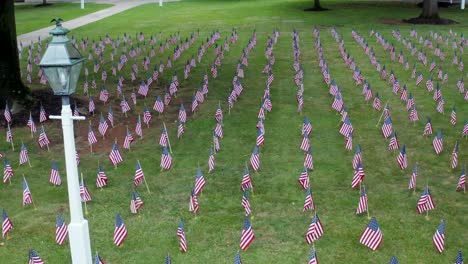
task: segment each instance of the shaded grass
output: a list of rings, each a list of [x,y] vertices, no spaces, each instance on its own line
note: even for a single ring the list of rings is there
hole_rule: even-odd
[[[275,79],[271,88],[273,111],[266,116],[266,144],[261,150],[261,172],[252,174],[255,189],[251,199],[256,240],[242,258],[245,263],[306,263],[310,249],[303,239],[310,221],[310,213],[301,213],[305,194],[296,183],[302,168],[303,154],[299,149],[302,117],[296,113],[296,88],[293,82],[292,53],[290,33],[294,27],[301,33],[301,62],[304,69],[304,115],[308,116],[314,126],[311,138],[316,171],[310,172],[312,191],[326,234],[316,242],[317,255],[322,262],[351,263],[387,263],[393,254],[403,263],[449,263],[468,240],[464,225],[467,213],[464,194],[453,192],[461,170],[449,171],[449,157],[455,140],[460,139],[460,165],[467,161],[467,141],[461,140],[460,133],[468,114],[467,104],[454,88],[460,73],[450,66],[452,53],[446,48],[446,61],[441,65],[449,69],[449,84],[442,88],[448,114],[453,103],[457,104],[459,122],[453,129],[449,123],[449,116],[436,113],[435,104],[423,87],[416,88],[410,74],[389,59],[388,54],[370,38],[369,43],[388,70],[393,69],[402,84],[406,82],[415,95],[421,121],[414,126],[408,122],[408,114],[399,99],[391,94],[391,87],[381,80],[364,53],[351,37],[352,27],[366,37],[371,25],[398,47],[397,52],[404,48],[390,37],[393,26],[379,24],[382,18],[400,19],[416,16],[420,10],[409,5],[360,2],[356,3],[326,2],[330,12],[317,13],[303,12],[311,1],[242,1],[238,2],[186,1],[166,5],[162,10],[153,4],[139,7],[74,31],[77,40],[87,36],[97,41],[106,34],[114,37],[143,31],[147,36],[162,31],[165,37],[179,30],[184,37],[200,28],[200,36],[195,44],[175,65],[181,79],[182,66],[211,31],[220,30],[223,40],[235,26],[239,33],[239,42],[225,55],[218,79],[210,79],[210,92],[200,111],[186,124],[186,132],[180,141],[175,139],[176,129],[169,129],[174,151],[174,168],[168,172],[159,172],[160,149],[158,143],[162,118],[153,118],[152,128],[144,130],[144,139],[133,144],[131,152],[124,152],[125,163],[115,170],[106,162],[108,152],[82,156],[82,169],[93,197],[88,206],[93,251],[98,250],[105,261],[113,263],[147,263],[150,258],[161,262],[168,252],[175,262],[196,263],[231,263],[238,248],[243,216],[240,187],[244,166],[255,144],[257,113],[266,78],[261,72],[266,62],[263,54],[267,38],[277,26],[282,34],[274,50],[276,62],[273,68]],[[27,131],[17,128],[14,137],[25,141],[30,149],[34,168],[18,168],[12,186],[1,186],[0,198],[15,224],[11,239],[0,251],[2,257],[25,256],[29,246],[33,246],[46,261],[57,264],[69,256],[69,248],[53,245],[55,213],[63,207],[68,220],[66,189],[47,186],[51,158],[56,158],[63,173],[62,145],[54,145],[52,154],[37,150]],[[353,154],[345,150],[343,137],[337,133],[339,117],[330,107],[332,100],[321,76],[312,31],[314,24],[320,27],[324,53],[332,76],[340,86],[355,128],[354,144],[362,144],[370,211],[377,218],[384,234],[384,243],[376,253],[359,244],[359,237],[368,221],[366,216],[354,216],[360,193],[350,188],[353,173],[351,163]],[[380,115],[362,101],[361,87],[355,87],[351,77],[352,73],[344,64],[329,31],[331,25],[336,25],[344,38],[346,47],[375,91],[379,91],[383,102],[389,100],[393,122],[399,134],[400,144],[407,143],[409,167],[404,173],[395,164],[396,153],[387,152],[388,141],[382,138],[379,127],[375,126]],[[258,33],[258,45],[249,55],[249,67],[245,69],[244,92],[228,116],[226,102],[236,64],[255,26]],[[224,139],[220,142],[222,151],[216,156],[216,170],[208,176],[206,168],[214,125],[213,114],[220,99],[224,110]],[[140,216],[132,216],[128,209],[133,183],[134,165],[139,158],[151,190],[150,194],[139,186],[140,194],[146,203]],[[194,69],[189,80],[182,82],[182,90],[177,101],[190,99],[214,59],[213,52],[209,49],[201,65]],[[199,162],[208,183],[200,198],[200,215],[195,217],[188,212],[188,200]],[[425,181],[430,185],[437,207],[428,221],[414,211]],[[432,137],[421,137],[426,114],[431,116],[434,129],[443,128],[445,150],[441,156],[435,156],[432,147]],[[130,235],[121,250],[111,244],[116,211],[121,213]],[[441,218],[447,219],[447,250],[441,256],[434,251],[431,238]],[[21,185],[19,176],[26,173],[38,210],[21,207]],[[109,187],[99,192],[93,187],[98,160],[103,163],[109,178]],[[179,217],[184,218],[189,250],[187,254],[179,254],[176,230]],[[443,9],[441,15],[462,22],[452,28],[459,33],[466,32],[466,17],[457,9]],[[412,166],[416,161],[421,164],[416,195],[406,190]],[[447,33],[450,27],[417,26],[418,33],[426,35],[432,30]],[[50,139],[61,142],[59,126],[52,122]],[[17,165],[18,152],[6,151],[8,158]],[[161,81],[166,84],[174,72],[165,71]],[[410,25],[400,26],[403,35],[409,36]],[[152,65],[157,64],[169,54],[152,58]],[[133,117],[143,108],[140,99],[137,109],[132,112]],[[93,60],[86,63],[91,73]],[[130,74],[127,67],[124,77],[128,80]],[[113,86],[116,80],[111,78],[108,87]],[[132,84],[125,85],[128,94]],[[8,144],[2,143],[1,147],[7,150]],[[417,61],[409,57],[411,65]]]

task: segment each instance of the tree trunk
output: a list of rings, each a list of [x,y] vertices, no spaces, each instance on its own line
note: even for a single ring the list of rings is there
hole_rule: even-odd
[[[29,88],[24,85],[21,79],[18,52],[14,11],[14,0],[4,0],[0,2],[0,71],[0,105],[3,106],[6,100],[19,102],[22,104],[27,104],[31,97]]]
[[[433,19],[437,19],[439,18],[438,9],[438,0],[424,0],[423,3],[423,8],[420,18]]]
[[[314,9],[322,9],[321,5],[320,4],[320,0],[314,0]]]
[[[43,0],[43,4],[41,5],[46,6],[47,2],[47,0]]]

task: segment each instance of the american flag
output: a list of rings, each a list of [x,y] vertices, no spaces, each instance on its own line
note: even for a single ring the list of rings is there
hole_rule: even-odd
[[[347,116],[344,121],[339,131],[339,133],[343,135],[344,136],[346,136],[353,132],[353,130],[354,130],[350,119],[349,116]]]
[[[223,131],[222,126],[220,122],[217,122],[214,130],[215,132],[218,136],[218,137],[223,138]]]
[[[337,92],[334,98],[334,101],[332,103],[332,108],[339,112],[340,111],[342,110],[343,106],[343,101],[339,92]]]
[[[30,204],[34,201],[32,201],[32,196],[27,183],[26,179],[23,176],[23,203],[22,201],[23,206],[29,204]]]
[[[252,168],[254,171],[258,171],[260,167],[260,160],[259,153],[259,149],[257,145],[255,145],[254,149],[251,155],[250,160]]]
[[[389,145],[388,149],[390,150],[394,150],[399,149],[399,144],[397,135],[395,131],[393,130],[391,135],[390,138]]]
[[[122,100],[120,104],[122,112],[123,113],[125,113],[131,110],[129,105],[125,98],[125,95],[124,97],[123,95]]]
[[[61,184],[61,177],[60,177],[56,162],[55,160],[52,160],[52,166],[50,174],[49,182],[53,184],[53,185],[60,186]]]
[[[402,170],[406,169],[407,167],[406,147],[407,146],[403,145],[400,151],[400,152],[397,157],[397,163]]]
[[[398,260],[397,260],[396,256],[392,256],[391,260],[390,260],[389,264],[399,264]]]
[[[41,103],[40,110],[40,123],[45,122],[47,120],[47,116],[44,108]]]
[[[19,164],[21,165],[29,161],[28,152],[28,151],[25,144],[23,143],[22,142],[21,152],[20,150]]]
[[[56,237],[55,237],[57,245],[62,245],[64,242],[68,234],[67,226],[64,222],[60,214],[57,215],[56,232]]]
[[[189,204],[189,211],[195,214],[198,212],[199,208],[198,199],[194,189],[192,189]]]
[[[455,104],[452,109],[450,122],[452,125],[456,125],[457,119],[456,113],[456,109]]]
[[[451,161],[451,168],[454,169],[457,167],[458,163],[458,153],[459,143],[457,139],[454,147],[454,148],[452,152]]]
[[[5,183],[10,180],[10,179],[14,174],[14,172],[8,160],[8,159],[5,158],[4,161],[3,181],[3,183]]]
[[[418,202],[417,206],[417,210],[420,214],[426,211],[432,210],[435,209],[435,205],[432,197],[429,190],[428,186],[426,186]]]
[[[130,203],[130,207],[131,213],[136,214],[137,214],[139,210],[144,204],[144,203],[139,195],[135,190],[132,194],[132,198]]]
[[[313,199],[312,192],[310,188],[311,187],[307,188],[306,195],[303,208],[303,212],[307,211],[308,210],[315,210],[315,205]]]
[[[360,243],[368,247],[374,251],[378,249],[382,241],[383,237],[383,235],[380,229],[376,219],[377,218],[373,217],[372,218],[370,222],[367,226],[360,238]]]
[[[177,134],[177,138],[181,139],[180,138],[184,133],[185,132],[184,127],[184,123],[179,120],[178,125]]]
[[[361,192],[357,209],[356,210],[356,215],[361,214],[367,211],[368,211],[368,199],[365,187],[365,185],[362,185]]]
[[[314,169],[313,160],[312,149],[309,145],[309,148],[305,154],[304,161],[304,167],[305,167],[310,170],[312,170]]]
[[[308,264],[318,264],[318,262],[315,250],[315,246],[313,244],[312,247],[311,252],[310,254]]]
[[[312,219],[306,234],[306,241],[308,244],[312,244],[315,240],[319,239],[323,234],[323,227],[319,218],[316,212],[315,212],[314,216]]]
[[[444,113],[444,108],[445,102],[443,98],[441,97],[438,104],[436,110],[438,111],[436,112],[443,113]]]
[[[392,92],[395,94],[397,94],[399,92],[400,88],[401,88],[399,83],[398,80],[394,80],[396,81],[393,83],[393,88]]]
[[[92,198],[90,194],[86,184],[83,178],[81,180],[80,187],[80,191],[81,201],[83,202],[87,202],[92,200]]]
[[[239,252],[237,252],[234,259],[234,264],[242,264],[241,258]]]
[[[164,145],[161,157],[160,167],[163,169],[170,169],[172,165],[172,158],[170,154],[167,149]]]
[[[142,132],[141,116],[139,115],[138,114],[138,119],[136,124],[135,131],[136,135],[140,136],[141,139],[143,137]]]
[[[365,178],[365,174],[361,163],[358,163],[358,164],[355,169],[352,181],[352,187],[353,189],[359,186],[364,179]]]
[[[218,137],[216,133],[214,131],[213,134],[213,143],[215,151],[218,152],[220,151],[220,146]]]
[[[466,191],[466,165],[464,165],[462,169],[461,176],[459,178],[457,185],[457,190],[463,189],[462,190]]]
[[[150,120],[152,119],[152,115],[147,106],[145,105],[143,118],[143,122],[147,125],[149,125]]]
[[[392,122],[391,117],[389,117],[385,118],[385,119],[381,129],[384,137],[387,138],[391,135],[392,131]]]
[[[191,110],[193,114],[197,109],[198,107],[198,101],[196,97],[196,94],[193,98],[192,102],[192,106]]]
[[[302,135],[306,134],[307,132],[307,136],[308,134],[309,136],[312,131],[312,126],[307,116],[304,116],[304,118],[302,126]]]
[[[423,80],[423,76],[421,72],[419,72],[416,82],[416,86],[419,86],[420,84]]]
[[[303,169],[299,177],[298,181],[302,188],[307,190],[310,187],[309,182],[309,177],[308,172],[306,167],[303,167]]]
[[[244,194],[242,196],[242,202],[241,204],[243,208],[244,206],[245,216],[249,216],[252,212],[252,209],[250,208],[249,195],[247,191],[248,190],[244,190]]]
[[[303,137],[303,139],[300,146],[300,149],[304,151],[307,151],[309,148],[310,147],[309,138],[308,134],[304,134]]]
[[[162,101],[160,96],[158,95],[153,106],[153,110],[154,110],[159,113],[163,113],[164,111],[164,103]]]
[[[403,88],[400,93],[400,99],[405,102],[407,101],[407,88],[405,84],[403,87]]]
[[[381,103],[379,93],[377,92],[375,97],[373,101],[373,108],[378,111],[381,111]]]
[[[101,112],[99,127],[98,128],[100,134],[104,137],[108,128],[108,125]],[[94,132],[93,134],[92,129],[90,125],[90,134],[92,131],[92,133],[94,137]],[[97,143],[97,138],[96,141]],[[89,139],[89,136],[88,137]]]
[[[146,81],[142,80],[139,87],[138,91],[138,95],[139,94],[145,97],[147,96],[149,90],[148,85],[144,82]]]
[[[353,159],[352,163],[353,169],[356,169],[359,164],[362,164],[362,159],[361,146],[359,143],[356,148],[356,150]]]
[[[96,252],[95,259],[95,264],[104,264],[104,263],[98,253],[99,252]]]
[[[79,112],[76,101],[74,103],[73,116],[79,116]]]
[[[445,222],[442,218],[441,222],[434,235],[433,236],[433,240],[432,238],[435,247],[438,252],[438,253],[442,253],[444,251],[445,245]]]
[[[205,186],[206,182],[202,173],[200,166],[197,171],[197,175],[195,181],[195,185],[194,190],[196,195],[199,195],[202,191]]]
[[[28,264],[44,264],[44,262],[37,253],[34,249],[30,248],[29,253],[29,259]]]
[[[7,236],[10,230],[13,229],[13,224],[9,217],[8,217],[6,212],[5,209],[2,209],[2,237],[5,239]]]
[[[111,124],[112,128],[114,126],[113,119],[114,121],[113,116],[113,112],[112,107],[110,104],[109,107],[107,118]]]
[[[95,109],[95,104],[92,96],[89,96],[89,103],[88,105],[89,113],[94,113]]]
[[[418,166],[417,163],[416,163],[413,169],[412,175],[411,175],[409,184],[408,189],[414,189],[415,191],[416,186],[418,170]]]
[[[440,87],[438,83],[437,84],[433,97],[433,100],[437,102],[438,101],[441,99],[442,95]]]
[[[134,139],[129,130],[127,126],[127,130],[126,135],[124,139],[123,148],[126,149],[130,149],[130,147],[131,143],[135,140]]]
[[[120,247],[123,243],[128,235],[127,229],[126,228],[123,222],[119,213],[117,213],[116,217],[116,221],[115,225],[113,242],[116,246]]]
[[[180,106],[178,118],[181,122],[185,123],[186,121],[187,115],[183,104],[180,105]]]
[[[467,121],[465,123],[462,133],[462,137],[464,137],[468,135],[468,118]],[[468,95],[468,90],[467,93]]]
[[[98,168],[96,184],[97,188],[102,188],[107,185],[108,180],[107,176],[104,171],[101,165],[99,163]]]
[[[30,115],[28,120],[27,125],[30,129],[31,133],[36,133],[37,130],[36,129],[35,123],[34,123],[31,112],[30,111]]]
[[[353,136],[351,132],[346,138],[345,136],[345,149],[350,150],[352,150],[353,142]]]
[[[250,245],[254,240],[255,239],[254,232],[251,226],[248,216],[245,216],[244,219],[244,224],[243,229],[241,235],[240,244],[240,248],[244,251],[246,251]]]
[[[177,236],[178,236],[180,240],[179,245],[182,252],[183,253],[187,252],[186,236],[185,235],[184,228],[184,224],[182,219],[180,219],[179,225],[177,231]]]
[[[111,151],[109,155],[109,158],[113,166],[118,166],[116,165],[124,161],[123,160],[123,159],[118,148],[117,142],[115,142]]]
[[[4,115],[5,119],[8,124],[12,121],[12,117],[9,107],[8,103],[7,101],[5,107],[4,111]]]
[[[10,126],[8,123],[7,125],[6,138],[6,142],[11,143],[13,140],[13,135],[11,131]]]
[[[212,146],[210,149],[210,153],[208,161],[208,171],[209,173],[214,170],[215,166],[215,161],[214,150]]]
[[[98,142],[96,137],[93,131],[91,124],[89,124],[88,135],[88,139],[89,145],[92,145]]]
[[[459,250],[456,258],[454,264],[463,264],[463,261],[462,252],[463,251]]]
[[[412,93],[410,92],[409,96],[407,100],[406,110],[408,111],[415,105],[415,101]]]
[[[215,117],[216,121],[221,122],[222,122],[223,118],[223,114],[220,103],[218,103],[218,107],[215,113]]]
[[[168,135],[165,127],[162,128],[162,133],[160,137],[159,144],[160,145],[164,147],[168,146],[167,145],[168,139]]]
[[[429,91],[427,92],[432,92],[434,88],[432,79],[432,75],[426,82],[426,89]]]
[[[257,128],[257,134],[256,145],[260,147],[261,146],[264,144],[264,133],[262,128]]]
[[[427,118],[427,120],[423,133],[423,135],[431,135],[433,133],[431,120],[428,116]]]
[[[137,160],[135,173],[134,180],[134,185],[136,186],[142,183],[144,178],[144,174],[140,164],[139,160]]]
[[[440,154],[442,152],[443,148],[443,143],[442,132],[443,131],[439,130],[437,135],[434,139],[433,142],[433,146],[436,153],[436,154]]]
[[[253,186],[251,178],[248,167],[246,164],[244,171],[243,177],[241,183],[241,187],[242,191],[244,191],[248,189],[253,189]]]
[[[105,103],[108,101],[109,97],[109,93],[105,86],[102,86],[99,97],[99,100]]]
[[[41,148],[45,146],[50,144],[50,142],[47,136],[43,126],[41,127],[41,131],[39,135],[38,142],[38,143]]]

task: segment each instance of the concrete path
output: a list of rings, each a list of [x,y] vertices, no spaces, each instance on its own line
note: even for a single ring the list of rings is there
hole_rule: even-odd
[[[155,0],[134,0],[130,1],[126,0],[98,0],[93,2],[97,3],[101,3],[114,4],[112,7],[105,9],[80,17],[67,21],[63,21],[63,26],[71,30],[94,22],[127,10],[143,4],[149,3],[153,3],[157,6],[159,1]],[[43,40],[50,36],[49,31],[56,26],[52,26],[45,28],[17,36],[18,46],[21,41],[24,46],[28,46],[32,43],[37,43],[39,36]],[[180,0],[162,0],[165,2],[169,2],[178,1]],[[86,1],[85,3],[85,9],[86,7]]]

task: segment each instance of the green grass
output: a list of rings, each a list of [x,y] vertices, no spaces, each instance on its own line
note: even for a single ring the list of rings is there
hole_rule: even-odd
[[[15,14],[17,35],[19,35],[50,26],[49,21],[53,18],[59,17],[66,21],[98,11],[113,6],[110,4],[85,3],[85,9],[80,9],[80,3],[53,3],[53,4],[45,7],[28,4],[15,5]]]
[[[397,26],[381,24],[384,19],[399,19],[417,16],[421,10],[410,5],[385,3],[327,1],[322,4],[332,11],[314,13],[301,11],[311,5],[311,1],[187,1],[167,4],[162,9],[154,4],[145,5],[73,31],[77,40],[87,37],[96,41],[108,34],[114,38],[125,33],[133,36],[142,30],[147,36],[163,33],[163,40],[178,30],[183,38],[200,29],[196,43],[174,65],[182,80],[183,66],[212,31],[219,30],[221,35],[220,45],[234,26],[239,31],[239,41],[226,53],[217,80],[210,77],[208,98],[196,115],[188,119],[182,140],[176,140],[175,113],[181,101],[188,110],[194,92],[214,60],[213,49],[208,49],[203,61],[194,68],[189,79],[181,83],[181,91],[165,117],[153,116],[151,128],[144,130],[144,139],[135,141],[131,151],[123,151],[125,162],[115,171],[106,159],[114,138],[100,139],[100,143],[109,146],[95,155],[82,154],[80,169],[84,174],[94,200],[88,204],[92,249],[99,252],[106,263],[148,263],[149,258],[161,263],[168,252],[176,263],[231,263],[238,248],[243,218],[240,185],[244,164],[249,158],[255,143],[257,113],[266,78],[261,72],[266,63],[264,53],[267,38],[277,26],[282,34],[274,48],[276,63],[273,68],[275,79],[271,88],[273,111],[267,114],[265,144],[261,151],[261,172],[252,174],[255,191],[250,197],[253,213],[252,223],[256,239],[246,253],[241,253],[244,263],[306,263],[310,250],[304,239],[312,213],[301,213],[305,195],[297,181],[302,168],[303,154],[300,150],[300,126],[306,114],[314,127],[310,140],[314,155],[315,170],[309,173],[315,201],[326,234],[315,243],[318,257],[322,263],[387,263],[394,254],[403,263],[452,263],[458,250],[467,244],[465,194],[454,191],[461,169],[449,170],[449,158],[456,139],[460,141],[460,164],[468,162],[467,141],[459,137],[468,114],[468,107],[454,87],[461,73],[450,64],[453,54],[450,46],[445,48],[447,59],[440,65],[449,70],[449,83],[441,89],[446,100],[445,115],[437,114],[436,105],[424,87],[416,87],[408,72],[395,62],[391,62],[389,54],[368,35],[371,26],[407,55],[412,66],[417,59],[390,35]],[[49,263],[60,263],[69,258],[68,244],[61,247],[54,244],[55,213],[64,209],[64,218],[69,220],[61,133],[57,121],[48,121],[45,125],[53,144],[51,153],[35,148],[37,136],[33,141],[26,129],[14,128],[16,149],[21,139],[29,146],[33,168],[17,167],[18,151],[6,150],[6,155],[14,165],[15,175],[11,185],[1,185],[0,200],[15,224],[11,237],[0,250],[0,259],[14,259],[12,263],[24,262],[29,247],[33,247]],[[340,86],[355,129],[354,142],[362,144],[370,213],[376,216],[384,235],[382,247],[374,253],[359,243],[359,237],[369,221],[365,216],[354,216],[360,192],[351,189],[353,152],[344,150],[344,138],[338,133],[339,116],[330,107],[332,99],[321,77],[312,31],[314,26],[319,26],[324,53],[331,75]],[[338,48],[329,31],[331,26],[335,26],[344,39],[346,48],[370,83],[374,93],[378,91],[383,103],[389,101],[394,126],[398,132],[400,144],[407,144],[409,169],[400,172],[395,163],[396,152],[387,152],[388,141],[382,138],[377,122],[380,114],[364,103],[360,86],[355,88],[351,72],[341,59]],[[402,84],[408,83],[408,90],[414,93],[421,121],[414,125],[409,123],[405,105],[391,93],[391,87],[381,80],[365,54],[350,35],[353,28],[366,37],[381,62],[394,71]],[[249,53],[249,67],[245,67],[244,91],[228,116],[226,100],[237,62],[255,27],[258,35],[257,47]],[[304,70],[304,115],[296,113],[296,106],[291,32],[294,27],[300,33],[301,63]],[[207,161],[215,122],[213,116],[220,100],[225,114],[221,152],[216,155],[216,170],[211,174],[207,173]],[[130,215],[129,207],[136,159],[140,160],[151,191],[147,193],[143,186],[137,187],[145,204],[139,216]],[[158,143],[163,120],[168,124],[175,166],[170,171],[159,172],[160,150]],[[462,11],[453,8],[441,10],[441,16],[458,20],[460,24],[448,27],[416,26],[418,32],[424,36],[431,30],[447,34],[450,28],[466,35],[468,18]],[[200,213],[196,218],[188,212],[189,195],[199,162],[208,184],[199,199]],[[435,132],[442,128],[444,135],[444,152],[439,156],[434,155],[431,137],[421,137],[426,116],[431,116]],[[142,97],[128,119],[124,119],[116,108],[119,101],[115,96],[115,77],[105,83],[113,96],[114,114],[123,121],[116,129],[123,131],[128,124],[133,131],[136,117],[143,109]],[[430,212],[428,221],[414,210],[426,181],[430,186],[437,208]],[[116,212],[120,212],[130,233],[122,249],[114,247],[112,240]],[[441,218],[446,219],[446,251],[440,255],[435,251],[431,240]],[[21,207],[21,176],[25,173],[38,210]],[[58,161],[64,186],[56,188],[47,184],[52,157]],[[184,219],[188,245],[188,254],[180,254],[176,234],[179,217]],[[109,186],[100,192],[94,186],[98,160],[103,164],[109,179]],[[409,193],[407,186],[412,167],[417,161],[420,168],[416,194]],[[87,153],[85,122],[77,125],[77,149]],[[130,82],[129,65],[124,72],[126,96],[139,84]],[[458,123],[454,128],[448,123],[452,104],[457,105]],[[150,71],[171,53],[167,52],[151,59]],[[161,77],[163,85],[168,83],[174,72],[167,69]],[[152,90],[146,102],[151,108],[155,97],[162,90]],[[105,67],[110,76],[110,71],[109,46],[105,53]],[[409,36],[410,25],[398,25],[404,36]],[[76,96],[88,100],[82,95],[83,75]],[[36,69],[33,73],[34,89],[39,88]],[[87,61],[91,80],[93,61]],[[429,71],[418,63],[426,79]],[[97,134],[97,116],[91,117]],[[8,143],[1,143],[0,148],[9,149]],[[101,110],[106,114],[107,108],[98,103]],[[141,55],[136,61],[141,69]],[[101,87],[100,76],[94,76]],[[461,56],[466,64],[467,54]],[[430,62],[430,51],[425,48]],[[119,147],[124,140],[119,136]]]

